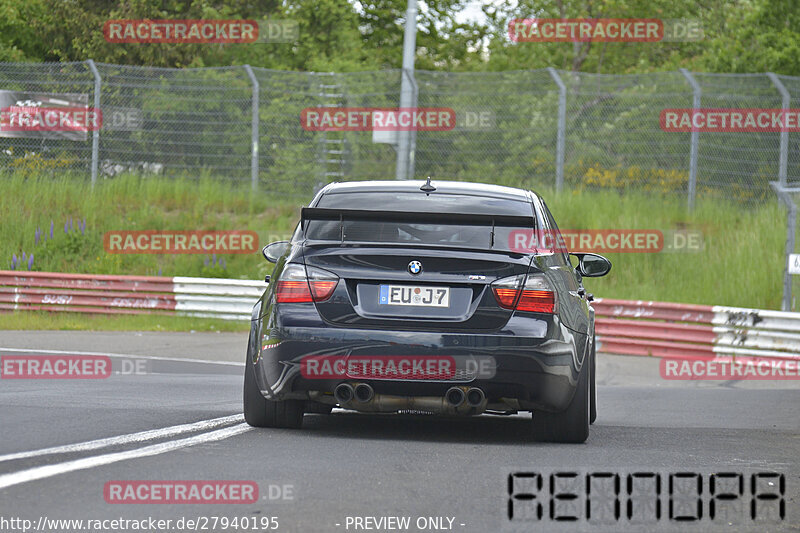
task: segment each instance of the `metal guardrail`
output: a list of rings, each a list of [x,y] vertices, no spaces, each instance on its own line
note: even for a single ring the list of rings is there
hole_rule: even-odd
[[[757,357],[800,360],[800,313],[729,307],[645,301],[615,300],[598,298],[593,304],[596,312],[596,330],[600,352],[662,357],[705,358],[726,357]],[[249,320],[253,306],[268,285],[264,281],[182,277],[125,276],[37,272],[0,271],[0,311],[35,310],[105,314],[172,314],[233,320]]]
[[[253,306],[268,284],[262,281],[207,278],[99,275],[37,272],[0,271],[0,311],[21,310],[36,310],[106,314],[172,314],[233,320],[248,320]]]
[[[608,353],[664,357],[697,358],[733,357],[738,358],[753,357],[800,360],[800,313],[743,308],[644,301],[597,299],[593,304],[596,314],[596,332],[600,351]]]

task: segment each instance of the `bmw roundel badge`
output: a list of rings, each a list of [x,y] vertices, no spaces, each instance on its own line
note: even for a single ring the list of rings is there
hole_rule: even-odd
[[[421,262],[414,260],[415,261],[411,261],[408,265],[408,271],[413,275],[417,275],[421,273],[423,269],[422,270],[422,266]]]

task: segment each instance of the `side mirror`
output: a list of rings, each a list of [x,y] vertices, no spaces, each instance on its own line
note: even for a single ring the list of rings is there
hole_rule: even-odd
[[[262,249],[262,253],[266,260],[272,263],[276,263],[281,256],[284,255],[289,248],[290,244],[288,241],[277,241],[267,245]]]
[[[611,262],[601,255],[590,253],[573,253],[569,255],[575,256],[579,262],[577,269],[582,276],[587,277],[600,277],[605,275],[611,270],[612,266]]]

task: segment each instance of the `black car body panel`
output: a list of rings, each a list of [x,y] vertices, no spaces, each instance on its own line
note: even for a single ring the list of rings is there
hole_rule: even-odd
[[[566,254],[517,251],[505,245],[508,227],[557,229],[541,198],[530,192],[496,186],[440,182],[432,195],[419,191],[419,182],[365,182],[329,185],[315,196],[286,253],[276,264],[271,283],[254,310],[248,364],[254,364],[257,385],[266,399],[306,399],[335,403],[332,392],[342,381],[368,382],[377,395],[417,397],[443,396],[454,384],[481,388],[493,410],[531,410],[562,411],[569,403],[592,345],[594,313],[582,293],[581,279]],[[309,379],[302,374],[301,361],[311,356],[371,357],[414,356],[448,356],[465,366],[467,361],[491,360],[492,373],[462,373],[450,379],[403,380],[348,376],[332,379]],[[499,306],[491,284],[510,276],[542,276],[556,294],[557,312],[550,313],[513,310]],[[289,264],[334,274],[339,278],[330,296],[321,302],[276,302],[276,283]],[[388,306],[378,304],[381,287],[448,287],[450,301],[446,307]],[[409,205],[386,205],[387,197],[409,199]],[[405,206],[414,214],[405,222],[395,220]],[[410,271],[412,261],[422,264],[419,273]],[[374,195],[378,202],[365,204],[365,195]],[[395,211],[369,212],[371,208],[388,207]],[[441,211],[442,205],[452,211],[453,217]],[[414,242],[423,232],[428,240]]]

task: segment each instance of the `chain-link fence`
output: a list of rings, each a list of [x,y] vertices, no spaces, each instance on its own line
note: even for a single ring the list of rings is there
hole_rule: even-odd
[[[688,196],[717,195],[755,203],[774,198],[769,181],[800,185],[800,139],[796,132],[700,133],[664,131],[659,121],[661,111],[670,108],[787,108],[800,99],[800,78],[767,74],[710,74],[681,71],[631,75],[602,75],[543,69],[527,71],[468,73],[416,71],[412,78],[419,107],[446,107],[456,111],[456,127],[449,131],[420,131],[413,133],[413,177],[483,181],[537,188],[553,187],[639,190]],[[3,136],[0,131],[0,172],[41,171],[60,173],[71,171],[104,180],[124,172],[186,177],[204,176],[250,182],[265,191],[306,196],[327,181],[395,178],[396,153],[393,143],[375,142],[371,131],[307,131],[300,126],[301,110],[314,107],[397,107],[403,75],[401,70],[352,73],[300,73],[245,67],[171,69],[87,63],[0,64],[0,92],[80,96],[91,106],[98,102],[104,118],[103,128],[78,140]]]

